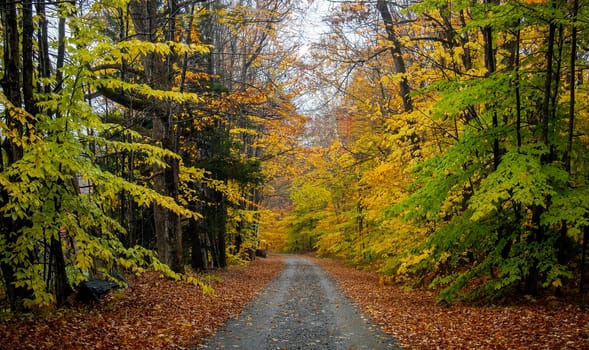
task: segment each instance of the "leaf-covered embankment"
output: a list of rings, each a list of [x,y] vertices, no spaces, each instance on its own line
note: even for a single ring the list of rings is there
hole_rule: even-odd
[[[278,257],[270,257],[266,259],[258,259],[248,266],[232,268],[210,275],[210,285],[216,290],[214,295],[206,296],[195,286],[176,282],[162,278],[157,273],[149,273],[139,278],[132,278],[132,287],[123,292],[110,292],[96,307],[83,307],[75,309],[68,309],[44,319],[20,320],[4,320],[0,322],[0,349],[175,349],[190,348],[212,333],[228,319],[236,316],[249,301],[270,281],[283,269],[282,259]]]
[[[430,291],[405,291],[396,286],[381,285],[377,274],[357,270],[337,262],[325,260],[315,260],[336,280],[338,285],[351,300],[383,327],[384,331],[393,335],[401,344],[404,349],[589,349],[589,312],[576,305],[568,304],[554,300],[510,306],[478,306],[456,305],[446,307],[438,304],[435,299],[435,293]]]

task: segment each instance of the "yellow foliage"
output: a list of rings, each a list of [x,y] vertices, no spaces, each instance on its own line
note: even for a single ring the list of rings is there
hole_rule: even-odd
[[[401,259],[401,264],[396,272],[396,276],[397,280],[401,281],[405,281],[408,277],[408,273],[410,268],[420,263],[430,257],[434,251],[434,247],[432,247],[422,251],[420,254],[411,254],[406,257]]]
[[[381,286],[392,285],[394,281],[392,276],[388,275],[380,275],[379,278],[379,285]]]

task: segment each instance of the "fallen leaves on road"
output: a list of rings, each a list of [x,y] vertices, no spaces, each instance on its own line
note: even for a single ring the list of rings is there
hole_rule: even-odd
[[[203,276],[215,290],[215,295],[203,295],[200,289],[194,286],[165,279],[156,273],[148,273],[138,278],[131,278],[132,287],[123,291],[112,291],[95,306],[82,306],[77,308],[60,310],[58,314],[52,315],[42,319],[6,320],[0,322],[0,349],[188,349],[200,343],[202,339],[210,335],[229,318],[236,317],[247,303],[272,279],[281,271],[283,266],[281,258],[273,256],[266,259],[258,259],[248,266],[231,268],[227,270]]]
[[[125,291],[112,291],[96,306],[62,310],[57,314],[41,319],[9,320],[0,322],[0,349],[190,349],[212,333],[228,319],[237,316],[243,308],[282,268],[282,259],[274,256],[265,259],[259,259],[250,265],[208,275],[216,293],[212,296],[204,296],[196,287],[167,280],[153,272],[132,280],[133,287]],[[436,304],[434,293],[429,291],[406,291],[394,286],[381,285],[376,274],[357,270],[332,261],[315,260],[335,279],[346,295],[394,337],[407,349],[589,349],[589,312],[574,305],[556,301],[505,307],[480,307],[460,305],[446,307]]]
[[[434,293],[430,291],[406,291],[394,286],[380,285],[378,275],[347,267],[337,262],[313,259],[318,263],[335,279],[338,285],[351,300],[383,327],[383,330],[398,339],[402,347],[408,349],[589,349],[589,312],[577,306],[554,300],[515,306],[489,306],[485,307],[458,305],[447,307],[437,304]]]

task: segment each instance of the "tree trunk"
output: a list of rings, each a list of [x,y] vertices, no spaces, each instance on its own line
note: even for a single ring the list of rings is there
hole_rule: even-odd
[[[219,225],[217,229],[217,240],[218,248],[217,246],[219,256],[218,259],[219,267],[223,268],[227,267],[226,239],[226,229],[227,209],[223,199],[222,198],[217,211],[216,220]]]
[[[191,240],[191,267],[195,270],[206,270],[208,266],[207,252],[204,246],[201,232],[199,223],[194,219],[190,219],[187,234]]]
[[[39,53],[38,64],[39,76],[47,78],[51,76],[51,60],[49,55],[48,26],[48,21],[46,16],[45,5],[44,1],[38,1],[36,5],[37,16],[39,16],[38,35],[38,39]],[[51,90],[50,84],[44,84],[41,89],[41,84],[37,84],[40,87],[39,92],[49,93]],[[63,40],[63,37],[58,39]]]
[[[389,50],[393,56],[393,60],[396,72],[403,75],[402,76],[399,87],[400,87],[400,92],[403,102],[404,112],[409,112],[413,110],[413,103],[410,94],[411,90],[406,75],[406,68],[401,49],[402,45],[394,29],[394,21],[387,4],[387,0],[377,0],[377,8],[385,25],[385,29],[387,34],[387,38],[392,44]]]
[[[532,208],[532,235],[527,239],[529,240],[528,244],[532,244],[543,241],[545,233],[544,228],[541,223],[541,217],[544,212],[544,208],[541,205],[537,205]],[[539,263],[538,259],[535,257],[529,257],[530,263],[529,271],[526,277],[525,282],[525,290],[526,294],[532,295],[536,295],[538,291],[539,271],[538,267]]]
[[[581,299],[582,304],[585,304],[585,288],[586,280],[585,276],[586,272],[586,264],[587,242],[589,239],[589,226],[584,226],[583,231],[582,252],[580,266],[580,273],[579,292]]]
[[[207,204],[203,205],[200,211],[203,217],[198,224],[197,234],[207,237],[208,241],[207,247],[210,251],[212,261],[212,267],[223,268],[227,267],[226,244],[226,230],[227,208],[225,202],[223,193],[211,188],[205,187],[201,190],[201,197]],[[193,249],[193,254],[196,252]]]
[[[49,281],[51,282],[50,290],[52,290],[56,298],[56,304],[59,306],[64,304],[67,297],[71,294],[72,290],[67,278],[66,266],[61,241],[59,236],[55,235],[51,236],[50,251],[50,262],[52,271],[54,271],[53,276],[48,276]]]
[[[576,22],[578,10],[578,0],[573,0],[571,18],[572,16],[571,23],[572,21],[571,30],[572,32],[571,37],[570,70],[569,99],[570,98],[568,115],[569,119],[568,124],[568,129],[567,146],[564,157],[565,170],[570,174],[571,172],[571,157],[573,144],[575,117],[575,99],[576,95],[575,91],[576,85],[576,67],[577,45],[577,33]]]
[[[540,123],[542,130],[542,140],[547,146],[549,143],[549,123],[551,114],[550,111],[551,94],[552,90],[553,70],[554,47],[556,26],[552,20],[549,25],[549,34],[546,51],[546,74],[544,88],[544,94],[541,113],[540,117],[542,118]]]
[[[3,60],[2,64],[4,76],[0,82],[4,94],[9,101],[18,108],[22,107],[21,88],[21,56],[17,6],[17,2],[4,1],[0,6],[0,17],[3,33]],[[27,288],[17,287],[13,283],[17,281],[16,273],[17,267],[8,262],[11,255],[16,253],[12,249],[18,238],[19,232],[24,225],[21,219],[14,219],[8,216],[0,216],[0,234],[5,242],[0,253],[0,267],[2,271],[7,298],[13,310],[22,310],[22,300],[31,296],[31,292]],[[23,149],[6,137],[1,141],[0,156],[0,171],[4,171],[5,166],[9,166],[23,157]],[[12,108],[4,106],[5,121],[8,128],[13,130],[18,135],[22,135],[24,130],[23,125],[17,120],[11,117]],[[9,202],[9,194],[5,191],[0,189],[0,204]]]
[[[175,213],[165,208],[155,205],[154,208],[155,233],[157,242],[157,251],[160,259],[171,267],[174,271],[181,272],[183,268],[182,239],[181,222],[180,217]],[[155,171],[162,174],[155,177],[154,181],[156,190],[171,197],[175,200],[178,198],[178,194],[179,182],[178,178],[179,164],[177,159],[167,159],[168,167],[163,169],[156,167]],[[161,127],[155,125],[157,124],[154,120],[154,133]]]
[[[486,26],[482,28],[484,44],[484,55],[485,67],[487,70],[486,76],[489,76],[495,73],[496,69],[496,65],[495,50],[493,46],[493,30],[491,26]],[[493,164],[495,171],[498,167],[500,162],[500,155],[499,140],[496,136],[493,141]],[[498,126],[498,118],[497,111],[493,107],[492,123],[493,129],[497,130]],[[493,3],[493,0],[485,0],[485,3]]]
[[[521,124],[522,118],[521,96],[520,85],[520,72],[519,68],[520,64],[520,41],[521,31],[517,29],[516,38],[516,42],[514,55],[515,75],[515,86],[516,108],[516,136],[518,151],[522,144]]]
[[[182,242],[182,236],[180,216],[166,209],[154,204],[154,212],[156,243],[157,250],[160,259],[175,271],[181,271],[183,267]],[[154,34],[158,31],[158,0],[132,0],[129,5],[130,13],[139,39],[155,42]],[[152,88],[162,90],[170,90],[172,86],[172,78],[170,70],[171,57],[163,57],[155,53],[148,53],[143,60],[146,81]],[[153,108],[144,112],[149,115],[153,124],[152,137],[154,142],[160,144],[163,148],[176,152],[176,135],[171,124],[172,113],[171,106],[167,104],[166,115],[160,115],[161,108]],[[179,160],[167,158],[165,167],[154,166],[154,176],[155,190],[177,201],[179,190]],[[168,40],[172,40],[174,28],[174,1],[170,1],[170,16],[168,20],[168,31],[165,35]],[[164,102],[156,99],[152,102],[161,106]]]
[[[33,15],[32,2],[24,0],[22,10],[22,21],[23,25],[22,30],[22,68],[22,86],[24,105],[27,112],[34,116],[37,112],[33,93],[34,89],[33,76],[34,72],[33,59],[34,48],[33,47],[33,40],[34,32]]]

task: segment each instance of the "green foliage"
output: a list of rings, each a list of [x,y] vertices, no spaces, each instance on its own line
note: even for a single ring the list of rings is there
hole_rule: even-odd
[[[578,42],[573,53],[570,39],[574,30],[580,38],[588,27],[574,18],[588,13],[584,7],[575,10],[574,2],[451,2],[425,0],[399,11],[395,5],[385,2],[397,21],[394,33],[379,33],[364,42],[359,38],[348,58],[352,63],[370,56],[361,67],[344,65],[329,68],[350,77],[334,111],[338,139],[322,150],[320,160],[309,159],[309,172],[293,186],[290,244],[303,234],[314,237],[319,253],[336,254],[355,263],[369,265],[405,284],[441,288],[440,298],[448,300],[478,298],[490,301],[514,293],[536,293],[573,285],[584,269],[581,262],[582,233],[589,223],[587,180],[588,120],[586,78],[586,48]],[[355,17],[331,23],[338,38],[346,25],[356,25],[362,21],[346,4],[341,10]],[[402,79],[407,77],[414,109],[402,110]],[[344,43],[335,41],[332,50],[328,46],[324,59],[342,55]],[[374,56],[374,52],[383,53],[385,47],[394,57]],[[571,79],[573,67],[578,78]]]
[[[545,206],[547,198],[554,196],[564,189],[569,178],[568,174],[556,164],[542,164],[541,159],[548,151],[541,146],[531,145],[519,149],[515,149],[503,155],[501,165],[482,181],[477,192],[471,199],[469,207],[473,210],[472,221],[487,217],[491,211],[504,209],[510,202],[522,207]]]
[[[330,192],[324,188],[310,184],[304,184],[297,190],[292,192],[291,197],[294,208],[294,214],[288,225],[289,229],[286,245],[286,249],[293,252],[302,251],[308,251],[314,248],[317,238],[321,233],[319,223],[327,218],[327,214],[325,211],[330,201]]]
[[[514,72],[509,70],[488,75],[468,76],[463,79],[445,79],[428,86],[422,93],[438,95],[436,102],[431,108],[432,116],[442,122],[450,118],[455,121],[456,141],[413,168],[416,179],[411,188],[412,194],[404,201],[388,210],[390,215],[400,215],[413,222],[436,227],[425,244],[387,261],[384,270],[410,280],[420,282],[427,276],[436,275],[431,286],[445,286],[439,297],[450,301],[456,298],[497,298],[518,288],[533,293],[538,280],[541,288],[559,287],[574,276],[570,249],[563,243],[569,239],[580,242],[579,229],[587,225],[586,186],[559,162],[565,150],[563,146],[566,101],[555,100],[553,119],[549,122],[548,139],[542,136],[542,129],[538,126],[542,117],[535,90],[548,76],[536,74],[544,57],[537,51],[523,57],[517,73],[530,78],[517,81],[519,90],[514,90]],[[513,5],[474,7],[470,23],[463,28],[464,32],[488,26],[498,34],[495,38],[499,43],[504,30],[510,31],[516,22],[523,35],[539,18],[528,9]],[[563,8],[554,9],[548,15],[564,19]],[[513,111],[519,93],[520,111]],[[528,13],[522,23],[519,19],[520,11]],[[535,10],[547,11],[546,7],[534,5]],[[421,11],[428,11],[424,4],[418,6]],[[497,52],[497,60],[504,53]],[[564,92],[557,91],[555,97]]]
[[[107,86],[143,93],[147,96],[170,101],[188,101],[194,99],[193,95],[170,92],[153,91],[141,84],[131,84],[98,75],[92,70],[93,66],[118,62],[124,56],[135,59],[137,54],[161,53],[204,52],[202,48],[194,45],[187,47],[174,43],[148,45],[139,41],[113,43],[109,38],[100,34],[103,23],[90,15],[67,18],[72,37],[66,39],[66,63],[61,69],[63,79],[58,87],[47,93],[36,93],[37,115],[31,115],[9,101],[4,95],[0,94],[4,116],[0,121],[0,141],[8,138],[22,149],[22,156],[8,164],[4,146],[0,176],[0,188],[3,200],[0,204],[0,214],[3,223],[13,222],[10,232],[4,227],[0,232],[0,259],[7,272],[13,270],[14,287],[28,291],[24,306],[31,309],[47,308],[55,305],[57,292],[51,287],[60,268],[55,262],[56,257],[64,255],[66,282],[74,286],[92,276],[114,279],[111,274],[116,271],[140,273],[148,269],[155,269],[172,278],[200,285],[205,291],[210,289],[194,278],[177,274],[159,260],[155,253],[140,246],[125,247],[120,239],[127,233],[121,224],[110,215],[120,206],[121,193],[126,193],[136,206],[147,208],[158,205],[184,217],[199,218],[197,214],[181,205],[172,198],[156,192],[149,182],[139,182],[114,174],[103,167],[101,160],[117,153],[132,153],[148,167],[166,167],[165,158],[180,159],[178,155],[150,143],[149,139],[120,125],[104,123],[98,109],[87,101],[87,95]],[[7,120],[17,119],[26,126],[26,133],[11,127]],[[36,83],[55,84],[57,79],[54,75]],[[112,140],[112,134],[125,136],[120,140]],[[61,246],[53,245],[54,240]]]

